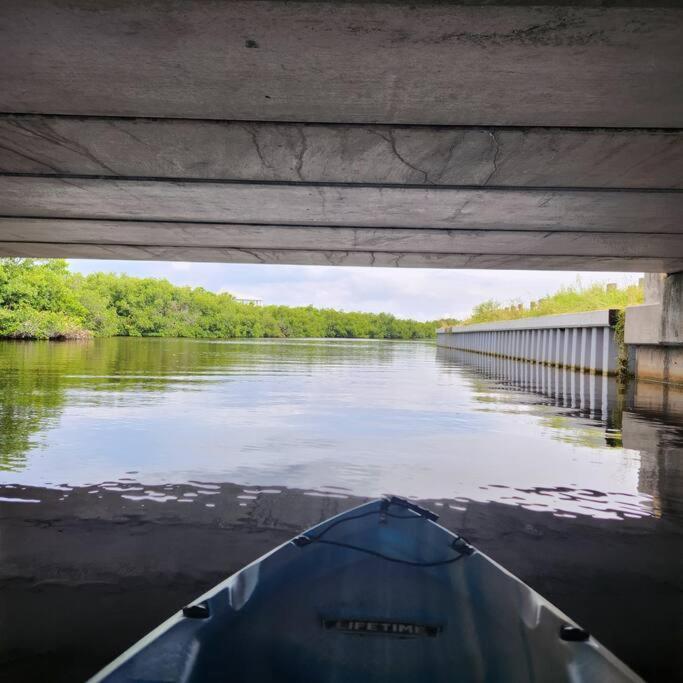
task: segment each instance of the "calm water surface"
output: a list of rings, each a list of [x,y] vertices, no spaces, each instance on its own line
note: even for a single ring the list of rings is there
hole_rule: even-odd
[[[610,380],[440,349],[429,343],[315,340],[245,342],[136,339],[110,339],[84,343],[0,343],[0,670],[11,680],[77,680],[86,677],[185,602],[299,530],[367,498],[390,492],[423,500],[442,515],[443,524],[467,534],[472,541],[574,617],[649,680],[669,680],[679,672],[682,631],[681,566],[683,548],[683,391],[635,382],[624,392]]]

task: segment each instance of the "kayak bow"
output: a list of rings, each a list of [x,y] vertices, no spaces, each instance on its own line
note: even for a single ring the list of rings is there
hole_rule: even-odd
[[[436,524],[437,514],[396,497],[370,502],[323,522],[244,568],[167,620],[94,677],[91,682],[169,681],[180,682],[248,681],[390,683],[465,681],[560,681],[604,683],[641,680],[634,673],[568,617],[464,539]]]

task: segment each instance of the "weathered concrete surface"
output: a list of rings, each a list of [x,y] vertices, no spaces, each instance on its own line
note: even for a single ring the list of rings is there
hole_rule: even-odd
[[[624,339],[625,343],[630,345],[639,344],[660,344],[661,338],[662,306],[660,302],[656,304],[645,304],[637,306],[627,307],[626,312]]]
[[[623,3],[579,2],[579,6],[529,6],[528,2],[479,3],[335,2],[179,2],[8,0],[0,5],[0,220],[0,230],[0,255],[167,259],[305,264],[677,272],[683,269],[683,133],[679,128],[683,97],[683,49],[679,29],[683,12],[674,6],[623,7]]]
[[[679,383],[683,384],[683,273],[679,272],[668,275],[664,278],[652,277],[647,282],[646,295],[650,301],[660,296],[660,302],[626,308],[625,320],[625,341],[635,353],[634,366],[633,370],[638,378],[664,382]]]
[[[621,257],[637,260],[644,258],[667,258],[679,248],[680,237],[670,234],[653,234],[645,242],[640,234],[630,233],[581,232],[549,232],[540,239],[537,231],[505,230],[442,230],[431,228],[332,227],[265,224],[207,223],[35,218],[0,218],[0,236],[3,240],[17,242],[53,242],[52,234],[57,231],[63,243],[113,245],[117,244],[246,249],[281,249],[304,250],[314,247],[322,251],[340,251],[388,253],[432,253],[551,256],[569,250],[574,256],[597,257],[611,257],[618,252]]]
[[[614,191],[471,189],[404,187],[343,186],[292,184],[234,183],[81,178],[0,176],[0,205],[5,216],[125,219],[171,221],[200,221],[331,226],[466,229],[660,233],[682,234],[683,192],[623,192]]]
[[[645,270],[680,270],[683,266],[683,259],[653,258],[596,257],[592,256],[581,257],[556,255],[545,256],[517,254],[509,255],[425,253],[365,251],[341,251],[313,249],[299,250],[253,249],[218,247],[168,247],[151,245],[141,246],[114,244],[90,244],[43,242],[1,242],[0,255],[10,257],[108,259],[153,260],[195,262],[221,262],[262,264],[379,267],[486,269],[574,270],[578,267],[586,271],[622,271],[641,272]]]
[[[645,295],[647,304],[626,308],[625,340],[626,344],[646,344],[683,345],[683,273],[674,273],[666,276],[651,275],[646,281]]]
[[[645,273],[643,278],[644,300],[644,304],[661,304],[663,299],[663,293],[664,281],[666,278],[666,273]]]
[[[635,372],[636,378],[660,382],[683,384],[683,347],[679,347],[660,345],[638,345],[636,351]]]
[[[173,0],[145,3],[134,0],[95,2],[88,0],[3,0],[0,11],[0,110],[5,112],[246,120],[467,125],[659,127],[680,127],[683,96],[680,79],[683,50],[678,9],[662,7],[602,7],[514,6],[527,3],[502,3],[509,6],[470,6],[446,3],[370,2],[180,2]]]
[[[683,273],[669,274],[664,281],[662,304],[661,338],[663,343],[674,345],[683,345]]]
[[[0,115],[0,171],[7,173],[86,175],[227,180],[370,184],[461,185],[515,187],[670,189],[683,188],[683,135],[679,130],[532,128],[394,126],[250,122]]]

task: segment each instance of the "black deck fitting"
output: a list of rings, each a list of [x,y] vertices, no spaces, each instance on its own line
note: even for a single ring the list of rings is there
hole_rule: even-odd
[[[590,636],[589,632],[577,626],[566,624],[560,628],[560,637],[562,640],[576,642],[582,642],[588,640]]]
[[[462,537],[458,537],[451,542],[451,547],[459,553],[465,555],[471,555],[475,552],[475,548],[468,542]]]
[[[302,547],[307,545],[313,542],[314,540],[304,535],[297,536],[291,541],[298,547]]]
[[[210,614],[208,606],[204,602],[199,604],[194,604],[183,607],[182,612],[185,617],[195,619],[203,619],[208,618]]]

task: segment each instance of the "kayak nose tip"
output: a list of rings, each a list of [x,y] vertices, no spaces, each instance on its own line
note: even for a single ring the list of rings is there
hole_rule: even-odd
[[[386,512],[391,505],[393,505],[411,510],[424,518],[434,522],[439,519],[439,515],[430,510],[408,500],[397,496],[390,495],[384,496],[380,499],[380,512]]]

